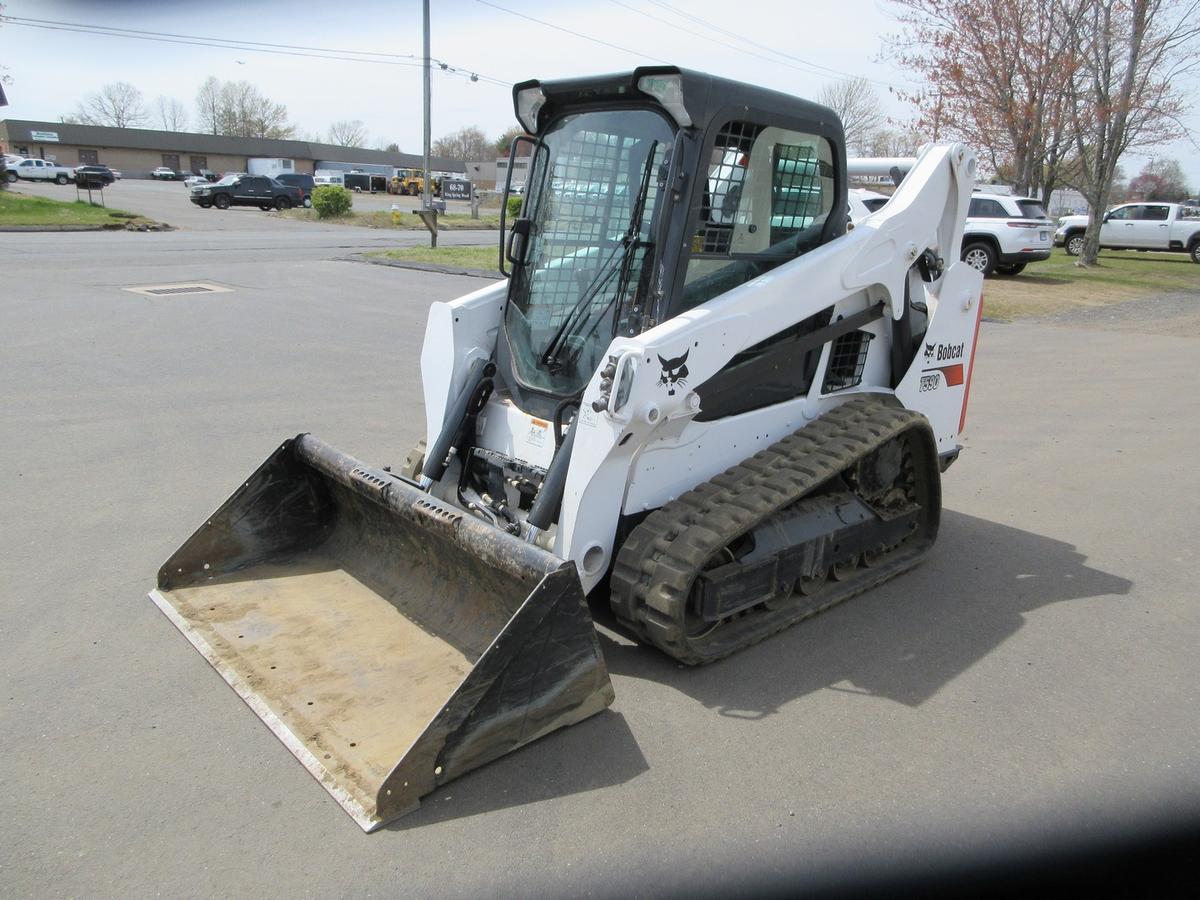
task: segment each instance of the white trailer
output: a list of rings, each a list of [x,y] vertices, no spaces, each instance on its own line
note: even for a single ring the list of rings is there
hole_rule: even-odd
[[[291,173],[295,171],[293,159],[275,158],[248,158],[247,163],[247,173],[252,175],[273,177],[278,174]]]

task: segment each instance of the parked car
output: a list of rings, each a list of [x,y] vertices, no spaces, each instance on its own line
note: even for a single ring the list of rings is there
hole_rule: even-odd
[[[962,243],[961,259],[987,276],[995,273],[1009,276],[1019,274],[1028,263],[1049,259],[1052,250],[1051,233],[1054,226],[1041,202],[1033,198],[976,192],[972,195]]]
[[[848,213],[850,221],[856,223],[860,221],[868,215],[880,209],[891,198],[886,195],[865,189],[848,189]]]
[[[190,189],[190,201],[203,208],[227,209],[232,206],[257,206],[264,211],[272,208],[284,210],[303,203],[303,193],[300,188],[282,184],[266,176],[235,175],[228,176],[213,184],[195,186]]]
[[[191,174],[184,178],[184,185],[189,188],[199,185],[215,182],[220,178],[214,173],[206,169],[202,169],[197,173]]]
[[[1173,203],[1132,203],[1117,206],[1105,213],[1100,229],[1100,247],[1110,249],[1134,249],[1143,251],[1188,252],[1193,262],[1200,263],[1200,211],[1194,207]],[[1055,243],[1063,245],[1068,255],[1077,256],[1081,253],[1089,217],[1076,215],[1063,217],[1055,234]]]
[[[178,176],[175,170],[165,166],[156,167],[150,174],[150,178],[158,180],[176,180]]]
[[[112,184],[118,177],[114,171],[103,165],[82,165],[75,168],[74,172],[76,184],[86,187],[89,182],[94,188],[97,182],[105,186]]]
[[[297,173],[284,173],[276,176],[275,180],[281,184],[300,188],[302,192],[302,205],[307,208],[312,206],[312,193],[315,186],[315,181],[312,175]]]
[[[4,176],[6,181],[12,183],[20,179],[26,180],[53,181],[61,185],[71,182],[74,174],[72,170],[50,161],[36,158],[25,158],[6,164]]]

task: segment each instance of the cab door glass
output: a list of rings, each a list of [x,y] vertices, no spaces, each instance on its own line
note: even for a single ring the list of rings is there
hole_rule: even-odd
[[[742,121],[727,122],[716,135],[710,149],[708,175],[704,184],[698,223],[691,240],[682,307],[686,309],[706,301],[820,245],[835,195],[833,148],[824,137]]]

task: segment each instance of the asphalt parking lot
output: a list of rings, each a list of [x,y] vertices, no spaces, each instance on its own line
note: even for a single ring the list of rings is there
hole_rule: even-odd
[[[213,208],[203,210],[190,202],[188,188],[181,182],[168,182],[143,179],[121,179],[104,190],[103,201],[107,206],[135,213],[191,231],[219,231],[242,230],[265,227],[280,228],[310,228],[312,223],[296,221],[252,207],[235,207],[224,211]],[[406,211],[416,209],[421,198],[383,194],[356,193],[353,197],[354,209],[368,211],[389,210],[393,204]],[[77,195],[75,185],[62,186],[51,183],[23,181],[12,187],[20,192],[60,200],[74,200]],[[469,203],[448,200],[448,212],[470,213]],[[79,194],[86,200],[86,191]]]
[[[1083,837],[1200,809],[1200,612],[1196,599],[1200,421],[1200,335],[1147,334],[1118,320],[982,326],[963,458],[945,474],[943,529],[931,560],[912,573],[724,662],[686,670],[601,623],[601,641],[618,697],[612,709],[438,789],[417,812],[372,836],[364,835],[146,598],[162,559],[285,437],[307,430],[368,461],[398,464],[421,434],[418,360],[427,304],[478,288],[480,280],[345,262],[348,251],[425,237],[261,220],[262,212],[223,213],[243,231],[2,236],[3,393],[0,397],[0,547],[0,754],[0,878],[6,896],[284,896],[637,894],[751,883],[774,872],[835,879],[840,872]],[[144,298],[124,286],[210,280],[233,289],[217,295]],[[108,199],[114,207],[158,194],[122,181]],[[492,237],[458,232],[447,240],[488,243]]]

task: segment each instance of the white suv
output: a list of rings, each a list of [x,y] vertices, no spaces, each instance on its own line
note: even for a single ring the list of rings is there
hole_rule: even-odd
[[[1029,262],[1047,260],[1051,254],[1054,225],[1039,199],[976,192],[972,195],[962,245],[961,259],[984,274],[1017,275]]]

